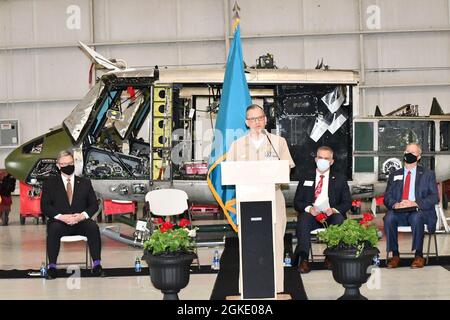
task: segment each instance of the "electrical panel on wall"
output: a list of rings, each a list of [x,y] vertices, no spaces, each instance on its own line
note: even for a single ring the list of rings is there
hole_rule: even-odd
[[[19,143],[19,133],[18,120],[0,120],[0,148],[18,147]]]

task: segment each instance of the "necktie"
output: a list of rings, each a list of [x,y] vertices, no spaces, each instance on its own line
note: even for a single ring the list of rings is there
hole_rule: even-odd
[[[409,198],[410,185],[411,175],[411,171],[408,171],[405,181],[404,187],[403,189],[403,193],[402,200],[408,200]]]
[[[69,203],[71,206],[72,200],[72,198],[73,192],[70,180],[71,179],[67,179],[67,182],[66,191]]]
[[[322,191],[323,181],[324,175],[320,175],[320,180],[315,189],[315,201],[321,193]]]

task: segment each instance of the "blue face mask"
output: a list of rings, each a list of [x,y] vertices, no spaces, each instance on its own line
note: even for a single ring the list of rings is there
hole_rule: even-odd
[[[330,167],[330,161],[329,161],[325,159],[318,159],[316,163],[317,167],[318,170],[322,172],[327,171]]]

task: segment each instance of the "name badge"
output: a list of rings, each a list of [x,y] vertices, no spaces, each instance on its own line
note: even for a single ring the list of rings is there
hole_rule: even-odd
[[[392,181],[403,180],[403,175],[396,175],[398,176],[394,176],[394,180]]]
[[[313,186],[314,182],[313,181],[305,180],[303,186]]]

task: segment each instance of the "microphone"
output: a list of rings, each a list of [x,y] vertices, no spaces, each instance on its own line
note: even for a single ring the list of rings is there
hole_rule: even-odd
[[[262,129],[261,131],[267,138],[270,144],[276,155],[279,161],[280,160],[281,160],[277,152],[272,143],[266,130],[267,129]]]

